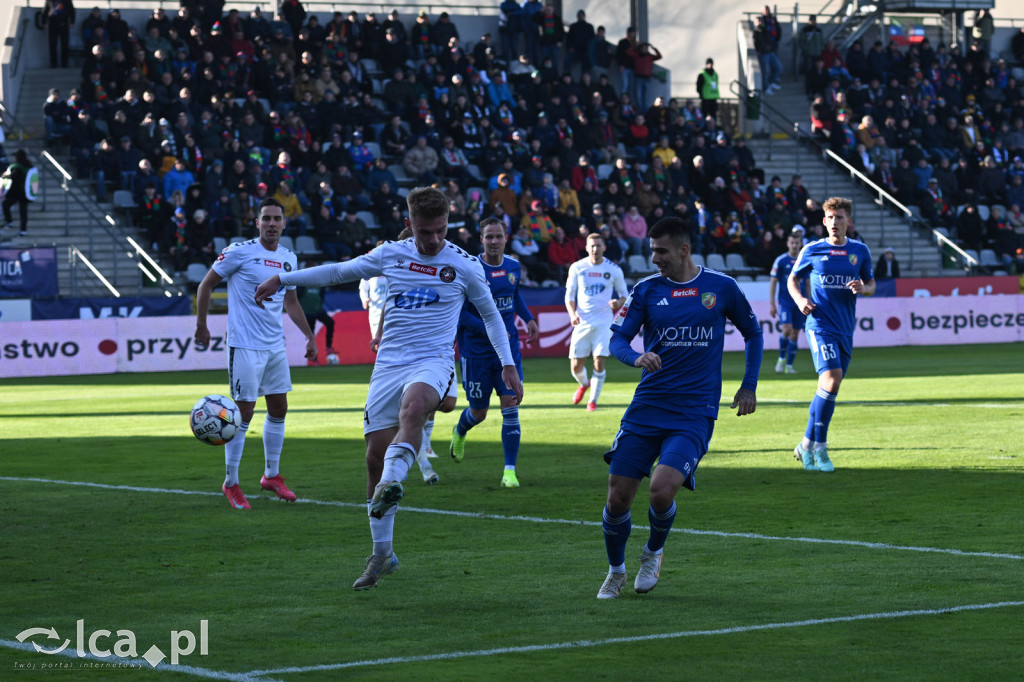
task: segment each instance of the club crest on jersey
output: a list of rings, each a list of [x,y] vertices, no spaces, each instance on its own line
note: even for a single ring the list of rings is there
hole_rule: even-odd
[[[856,266],[858,262],[858,258],[856,254],[849,254],[849,261],[852,265]]]
[[[446,266],[441,269],[439,277],[442,281],[446,283],[450,283],[454,281],[456,277],[456,270],[451,266]]]
[[[709,309],[713,309],[716,303],[716,294],[708,292],[701,295],[701,301],[705,308]]]
[[[673,298],[684,297],[692,297],[698,295],[698,290],[695,288],[686,288],[682,289],[676,289],[672,290],[671,294]],[[713,306],[713,300],[712,303]]]
[[[275,261],[268,259],[264,259],[264,265],[268,267],[277,268],[281,268],[282,266],[280,262]]]
[[[510,272],[509,274],[508,272],[508,280],[510,284],[514,286],[516,283],[516,277],[515,273]]]
[[[604,279],[610,279],[611,277],[611,273],[609,272],[604,272],[602,276],[603,276]]]
[[[409,266],[409,271],[416,272],[433,276],[437,274],[437,268],[431,266],[423,265],[413,262],[411,262]]]
[[[286,262],[283,264],[283,268],[285,272],[290,272],[292,269],[291,263]]]

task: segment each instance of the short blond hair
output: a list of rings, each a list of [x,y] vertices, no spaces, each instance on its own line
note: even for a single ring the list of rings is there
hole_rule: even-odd
[[[822,206],[823,211],[828,212],[835,212],[841,210],[845,212],[848,217],[852,216],[853,201],[849,199],[841,197],[832,197],[827,199]]]

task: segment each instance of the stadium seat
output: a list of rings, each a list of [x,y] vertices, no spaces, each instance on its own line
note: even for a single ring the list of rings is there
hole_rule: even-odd
[[[614,167],[610,164],[600,164],[597,168],[596,173],[599,181],[606,181],[611,175],[614,169]]]
[[[214,237],[214,247],[218,254],[223,251],[223,249],[227,247],[228,243],[226,239],[222,237]]]
[[[994,250],[990,249],[981,250],[979,259],[981,267],[994,268],[998,268],[1002,266],[1001,262],[998,258]]]
[[[753,282],[754,278],[749,275],[737,275],[735,278],[737,282]]]
[[[647,260],[643,255],[634,254],[627,257],[627,264],[631,272],[636,275],[643,275],[650,272]]]
[[[937,227],[939,228],[934,228],[933,233],[937,233],[945,238],[949,239],[950,233],[948,228],[942,227]],[[936,242],[940,241],[937,237]]]
[[[230,237],[229,244],[232,244],[247,241],[246,238],[240,236],[236,236],[231,238]]]
[[[725,260],[726,270],[732,272],[745,272],[750,270],[743,259],[742,255],[735,253],[726,254]]]
[[[725,260],[721,254],[714,253],[707,255],[706,262],[706,267],[713,270],[723,271],[727,270]]]
[[[562,286],[558,281],[551,279],[547,279],[542,282],[540,286],[544,288],[557,288]]]
[[[209,270],[203,263],[193,263],[188,265],[186,272],[186,282],[193,284],[197,284],[201,282]]]
[[[983,221],[987,221],[991,217],[991,212],[989,206],[985,205],[978,205],[977,209],[979,216]]]
[[[300,255],[305,255],[318,254],[319,250],[315,240],[312,236],[304,235],[296,238],[295,241],[295,252]]]
[[[279,242],[280,245],[284,247],[293,252],[294,252],[294,242],[292,237],[288,236],[281,236]]]
[[[114,209],[122,215],[125,222],[131,225],[132,221],[133,212],[137,207],[130,190],[116,190],[113,194],[113,203]]]
[[[975,264],[980,263],[980,256],[977,250],[971,249],[964,249],[964,253],[965,252],[969,258],[973,258]]]
[[[369,211],[360,211],[355,215],[364,222],[369,230],[379,229],[379,224],[375,215]]]
[[[754,282],[770,282],[771,278],[769,275],[763,274],[759,274],[754,277]]]
[[[699,254],[693,254],[692,259],[695,265],[702,267],[705,265],[704,257]]]

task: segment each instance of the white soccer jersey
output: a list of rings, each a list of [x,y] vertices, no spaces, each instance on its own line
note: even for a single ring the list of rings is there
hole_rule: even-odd
[[[257,238],[248,241],[231,244],[224,249],[213,266],[213,270],[227,281],[229,307],[228,312],[228,346],[261,350],[283,349],[285,345],[282,321],[284,291],[296,288],[292,286],[284,287],[261,307],[254,302],[254,294],[259,284],[274,275],[290,272],[298,268],[295,253],[280,245],[275,251],[268,251]]]
[[[628,293],[623,273],[619,266],[605,257],[599,264],[592,264],[589,258],[584,258],[577,261],[570,266],[567,278],[565,299],[567,304],[572,301],[576,301],[578,313],[581,319],[580,327],[609,327],[615,313],[609,304],[613,298],[622,297]]]
[[[386,310],[382,341],[376,357],[376,366],[399,366],[439,358],[454,364],[454,340],[463,303],[468,300],[474,304],[484,319],[490,340],[495,344],[505,366],[513,363],[506,330],[495,305],[478,259],[448,241],[436,256],[426,256],[419,252],[412,237],[398,242],[386,242],[368,253],[351,260],[282,274],[282,283],[292,286],[329,285],[381,276],[387,280]]]
[[[362,303],[367,306],[371,334],[376,333],[382,311],[384,307],[388,289],[387,280],[383,277],[373,277],[368,279],[361,279],[359,287],[359,294]]]

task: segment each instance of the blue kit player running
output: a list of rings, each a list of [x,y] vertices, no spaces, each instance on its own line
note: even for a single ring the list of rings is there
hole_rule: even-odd
[[[787,252],[782,254],[774,261],[770,273],[770,314],[773,318],[778,317],[781,327],[779,357],[775,366],[776,373],[795,374],[794,362],[798,349],[799,331],[804,329],[806,316],[798,310],[789,292],[788,279],[803,244],[802,231],[793,230],[787,240]]]
[[[609,452],[604,455],[610,466],[608,496],[603,515],[603,528],[610,570],[597,596],[601,599],[617,598],[626,582],[625,550],[631,527],[630,508],[644,476],[650,475],[649,536],[634,585],[636,592],[647,593],[657,585],[665,542],[676,515],[675,495],[682,486],[695,489],[695,471],[710,442],[722,392],[722,365],[726,319],[732,322],[744,337],[746,365],[743,380],[731,405],[740,417],[756,410],[756,388],[763,347],[762,331],[750,306],[734,278],[696,266],[691,259],[692,239],[688,225],[678,217],[658,220],[649,232],[653,263],[660,273],[639,281],[612,322],[611,352],[623,363],[643,369],[641,378]],[[644,353],[633,351],[629,343],[642,328]]]
[[[515,471],[520,441],[520,426],[516,396],[502,381],[502,364],[487,335],[484,323],[474,305],[467,301],[460,316],[458,338],[463,385],[469,403],[453,430],[450,454],[456,462],[462,462],[467,432],[486,418],[492,391],[498,395],[502,416],[501,436],[505,463],[501,487],[514,488],[520,486]],[[520,294],[521,267],[519,262],[504,255],[507,238],[506,226],[498,218],[488,218],[481,222],[480,231],[484,252],[480,260],[487,283],[506,328],[515,365],[521,381],[523,374],[518,332],[515,323],[516,314],[527,323],[528,341],[534,341],[539,334],[539,327]]]
[[[823,204],[826,237],[804,246],[788,279],[788,288],[797,308],[807,315],[806,330],[808,342],[819,377],[816,394],[810,405],[805,437],[793,452],[805,469],[832,472],[834,468],[827,451],[827,432],[835,407],[835,400],[851,359],[857,295],[872,296],[876,288],[870,251],[864,243],[847,239],[846,234],[851,219],[852,201],[834,196]],[[809,279],[807,299],[801,291],[800,279]]]

